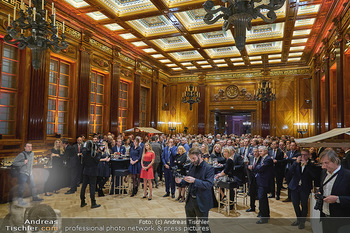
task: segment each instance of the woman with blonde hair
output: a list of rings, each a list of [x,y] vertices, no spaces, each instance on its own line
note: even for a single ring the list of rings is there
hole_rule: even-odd
[[[177,167],[177,171],[180,175],[185,176],[186,176],[186,171],[184,167],[185,164],[187,160],[187,157],[185,148],[183,146],[179,146],[177,149],[177,154],[174,160],[174,165],[178,166]],[[179,188],[179,195],[177,199],[176,200],[180,202],[184,202],[185,198],[185,193],[186,185],[180,183],[176,183],[176,187],[177,185]]]
[[[54,143],[54,147],[51,150],[51,156],[52,168],[50,171],[49,177],[46,183],[45,184],[45,189],[44,187],[45,192],[45,196],[50,196],[53,195],[47,192],[51,191],[57,194],[59,189],[63,187],[62,186],[63,182],[61,177],[63,177],[62,171],[63,169],[63,162],[64,148],[61,140],[57,139]]]
[[[232,150],[228,147],[224,147],[223,150],[223,154],[226,159],[226,163],[224,167],[224,170],[216,175],[215,178],[216,179],[220,178],[218,177],[228,176],[229,178],[233,178],[234,164],[234,155],[235,151],[233,148]],[[234,201],[234,193],[233,189],[231,190],[230,191],[230,200],[233,201]],[[220,189],[220,193],[221,199],[222,200],[225,198],[223,189]],[[230,204],[230,209],[234,208],[233,207],[233,203],[231,206]]]
[[[208,144],[204,143],[203,143],[200,148],[200,149],[202,153],[202,158],[206,160],[207,162],[210,156],[209,151]]]
[[[144,146],[144,148],[141,160],[141,164],[142,168],[140,177],[144,179],[144,194],[143,198],[146,198],[148,193],[147,192],[147,183],[148,183],[150,194],[149,192],[148,200],[152,200],[152,179],[154,179],[153,166],[155,158],[155,154],[150,143],[146,142]]]

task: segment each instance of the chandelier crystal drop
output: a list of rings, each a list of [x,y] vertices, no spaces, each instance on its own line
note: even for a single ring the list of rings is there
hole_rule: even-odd
[[[39,69],[41,66],[42,53],[48,49],[56,53],[68,47],[68,43],[65,40],[65,26],[63,21],[61,40],[58,35],[58,30],[56,22],[56,15],[54,5],[52,2],[52,10],[50,18],[51,22],[48,22],[48,12],[45,7],[47,1],[43,0],[29,0],[29,5],[28,7],[21,1],[19,13],[19,18],[16,19],[16,6],[14,9],[13,20],[11,23],[11,17],[9,13],[8,20],[7,34],[4,38],[5,41],[10,44],[18,44],[18,48],[21,49],[30,48],[32,52],[32,65],[34,69]]]

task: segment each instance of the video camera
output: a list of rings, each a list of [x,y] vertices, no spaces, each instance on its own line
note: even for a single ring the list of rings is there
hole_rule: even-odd
[[[314,195],[316,200],[316,205],[315,203],[314,209],[317,210],[322,211],[323,205],[323,199],[325,198],[322,194],[318,193],[317,193]]]
[[[175,166],[173,166],[171,167],[171,171],[173,176],[179,178],[184,178],[184,174],[183,176],[180,172],[180,170],[176,164]]]

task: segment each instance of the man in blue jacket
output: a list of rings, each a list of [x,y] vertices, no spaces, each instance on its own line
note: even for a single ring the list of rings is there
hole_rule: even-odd
[[[187,175],[183,179],[176,177],[176,183],[189,184],[188,190],[188,194],[186,200],[186,204],[185,209],[186,213],[187,221],[188,232],[197,232],[195,221],[196,217],[200,219],[201,232],[210,232],[208,221],[208,216],[209,210],[214,206],[213,194],[214,172],[214,168],[204,161],[202,157],[201,151],[197,148],[191,148],[189,151],[189,156],[192,164]]]
[[[168,145],[163,151],[161,156],[164,167],[164,175],[165,179],[166,193],[163,197],[167,197],[170,196],[170,188],[171,186],[171,190],[172,198],[175,198],[175,180],[173,175],[171,169],[174,165],[174,159],[176,156],[177,152],[177,148],[174,144],[173,139],[169,139]]]

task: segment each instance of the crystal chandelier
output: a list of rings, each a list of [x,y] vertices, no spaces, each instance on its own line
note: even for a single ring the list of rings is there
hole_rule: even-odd
[[[254,89],[254,95],[253,100],[258,101],[265,103],[267,102],[276,100],[276,91],[274,88],[270,88],[270,83],[266,80],[261,80],[263,81],[259,84],[258,85],[258,89],[255,91]]]
[[[222,28],[226,32],[232,24],[234,28],[234,34],[235,44],[238,50],[241,51],[245,48],[246,34],[246,30],[251,30],[252,27],[251,20],[259,17],[263,19],[267,23],[273,23],[277,18],[275,11],[281,8],[284,4],[285,0],[271,0],[267,5],[263,4],[256,7],[255,8],[254,3],[262,2],[260,0],[222,0],[225,4],[225,6],[221,6],[215,10],[213,0],[208,0],[202,5],[207,13],[204,17],[204,22],[207,24],[213,24],[223,17],[224,21]],[[260,11],[264,9],[268,10],[266,16]],[[221,14],[214,16],[220,12]]]
[[[19,16],[16,20],[16,6],[14,10],[13,20],[11,24],[11,20],[10,13],[8,16],[8,21],[7,34],[4,38],[5,41],[10,44],[18,44],[18,49],[23,49],[26,47],[30,48],[32,52],[32,65],[34,69],[39,69],[41,66],[41,54],[48,49],[56,53],[68,47],[68,44],[65,40],[65,27],[63,22],[61,41],[58,36],[58,30],[56,22],[56,15],[54,5],[52,2],[52,13],[50,17],[51,23],[48,22],[48,11],[44,9],[46,2],[45,0],[29,0],[29,5],[26,9],[26,7],[22,0],[21,1]],[[34,6],[32,8],[32,2]]]
[[[193,104],[201,102],[200,97],[200,93],[198,92],[196,86],[195,88],[192,84],[188,86],[190,87],[186,87],[186,91],[183,93],[182,98],[182,103],[189,103],[190,105],[190,110],[192,110],[192,106]]]

